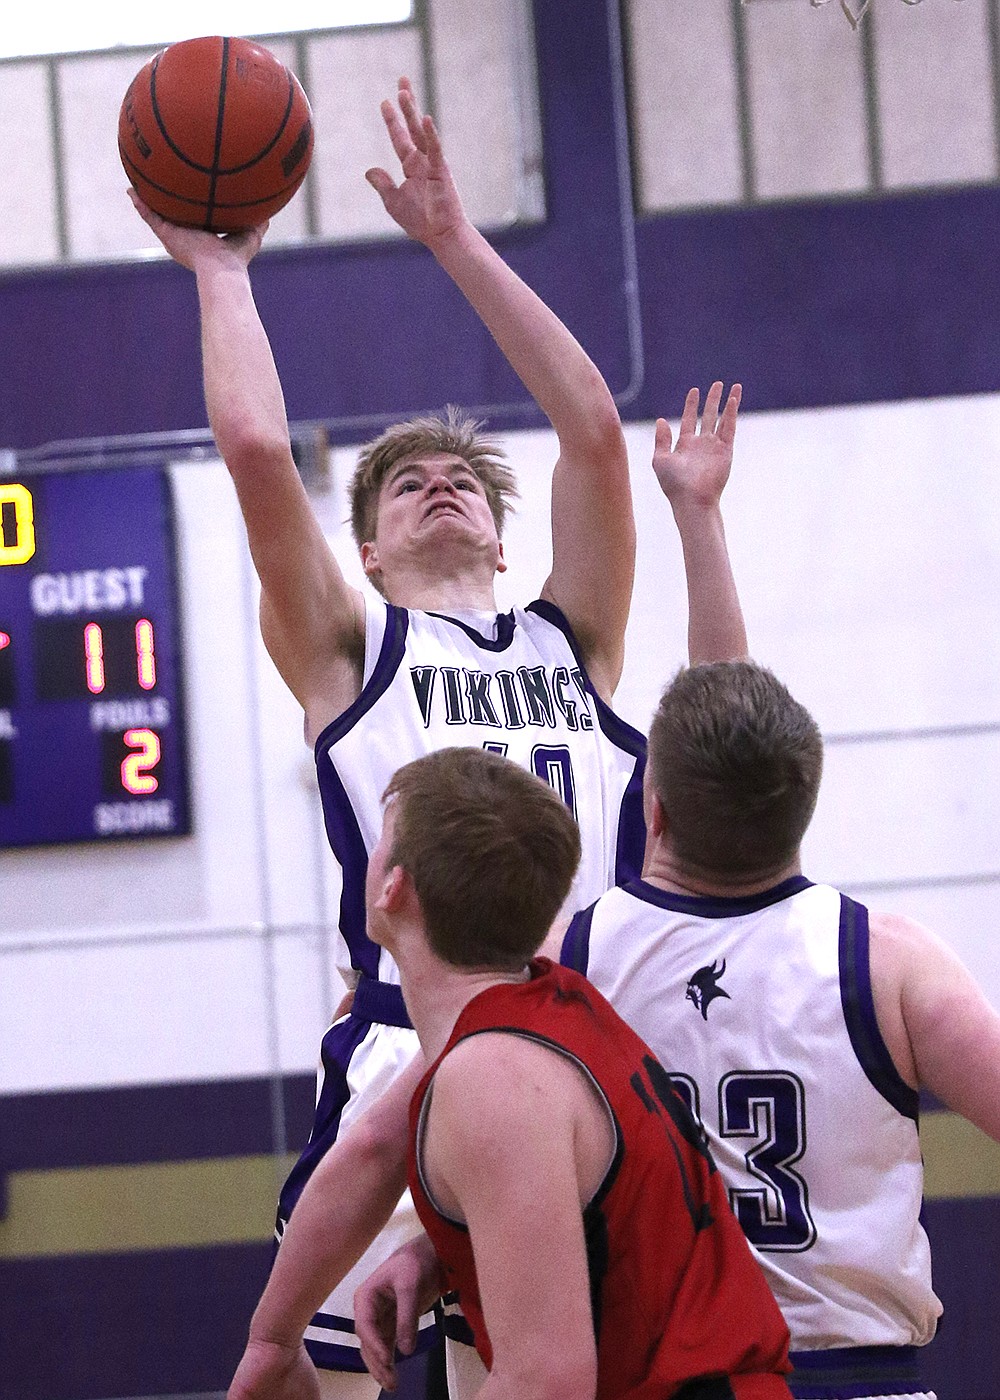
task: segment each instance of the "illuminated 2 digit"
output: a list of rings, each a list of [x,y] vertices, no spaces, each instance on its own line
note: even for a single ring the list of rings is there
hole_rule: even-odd
[[[151,729],[137,728],[124,731],[124,740],[127,745],[136,747],[137,751],[127,754],[121,765],[121,779],[123,787],[129,792],[137,796],[147,795],[158,790],[158,779],[149,771],[160,762],[161,750],[159,736]]]
[[[26,562],[35,554],[35,537],[32,494],[25,486],[15,483],[0,484],[0,510],[6,503],[14,506],[14,542],[9,545],[5,543],[3,533],[0,531],[0,565],[14,565]]]

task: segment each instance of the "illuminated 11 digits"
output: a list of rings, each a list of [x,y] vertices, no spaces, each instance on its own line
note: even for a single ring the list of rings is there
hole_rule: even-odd
[[[103,630],[97,622],[91,622],[84,626],[84,654],[87,688],[94,695],[104,692],[106,681],[104,659]],[[135,642],[138,685],[146,691],[156,687],[156,674],[153,627],[147,619],[140,619],[135,626]]]

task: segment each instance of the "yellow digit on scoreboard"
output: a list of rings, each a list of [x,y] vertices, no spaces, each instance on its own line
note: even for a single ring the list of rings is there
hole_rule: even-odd
[[[30,491],[19,483],[0,483],[0,513],[4,505],[12,505],[14,510],[14,538],[11,544],[6,543],[7,532],[0,530],[0,566],[22,564],[31,559],[35,552],[35,539],[33,501]]]

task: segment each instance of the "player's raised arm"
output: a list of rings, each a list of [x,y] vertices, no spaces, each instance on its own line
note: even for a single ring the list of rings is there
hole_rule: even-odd
[[[873,912],[870,917],[870,960],[873,991],[880,1030],[900,1074],[912,1088],[926,1088],[952,1110],[970,1121],[995,1140],[1000,1142],[1000,1016],[954,951],[926,927],[905,916]]]
[[[225,237],[168,223],[151,212],[132,194],[135,207],[174,259],[194,273],[199,297],[206,405],[215,441],[233,478],[246,527],[253,560],[262,584],[261,622],[265,640],[281,674],[317,729],[348,705],[358,691],[365,618],[361,596],[347,584],[315,517],[292,456],[282,391],[268,340],[255,306],[248,269],[261,244],[266,226]]]
[[[666,419],[657,419],[653,468],[661,487],[670,503],[682,542],[689,607],[688,645],[690,664],[747,658],[747,635],[729,557],[721,510],[721,496],[730,475],[741,386],[733,385],[720,416],[723,383],[716,381],[709,389],[698,429],[699,389],[693,388],[687,393],[676,446]]]
[[[510,268],[468,220],[452,180],[432,118],[420,113],[407,79],[400,82],[397,107],[386,101],[381,110],[404,176],[398,186],[385,169],[369,169],[366,177],[378,192],[389,214],[412,238],[425,244],[479,315],[516,373],[551,423],[559,441],[559,456],[553,479],[553,568],[543,593],[565,611],[579,639],[592,680],[603,697],[610,698],[620,676],[634,571],[635,536],[626,448],[617,409],[600,372],[562,322]]]

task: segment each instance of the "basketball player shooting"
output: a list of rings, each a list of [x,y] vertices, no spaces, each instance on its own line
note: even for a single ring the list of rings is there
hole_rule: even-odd
[[[570,900],[579,908],[640,869],[644,834],[641,813],[642,738],[607,708],[620,676],[633,579],[635,541],[626,448],[615,403],[599,372],[569,331],[505,263],[466,218],[431,119],[421,114],[408,80],[401,80],[397,104],[383,103],[382,116],[403,173],[401,183],[379,168],[366,174],[394,221],[429,251],[468,300],[548,420],[559,443],[552,481],[552,568],[536,602],[502,615],[495,610],[494,577],[506,567],[500,533],[515,481],[501,454],[460,414],[397,425],[364,449],[352,488],[352,520],[371,594],[350,587],[319,526],[292,458],[281,388],[247,272],[267,226],[224,237],[168,224],[132,200],[172,257],[195,274],[199,296],[206,403],[217,445],[233,478],[261,585],[261,629],[271,658],[304,710],[306,738],[314,746],[328,836],[344,871],[339,964],[355,999],[323,1039],[324,1073],[311,1140],[281,1194],[277,1235],[328,1146],[396,1077],[417,1049],[391,955],[366,938],[364,872],[381,827],[380,796],[402,760],[455,745],[497,748],[556,787],[579,817],[584,851]],[[733,390],[720,417],[722,385],[713,385],[697,432],[697,394],[689,396],[668,492],[683,544],[693,627],[711,618],[710,634],[690,639],[696,659],[744,654],[745,638],[721,526],[718,494],[728,473],[739,394]],[[351,1317],[353,1288],[419,1227],[407,1197],[389,1226],[314,1319],[306,1341],[327,1397],[375,1397],[379,1388],[364,1372]],[[420,1346],[434,1340],[433,1318],[422,1319]]]

